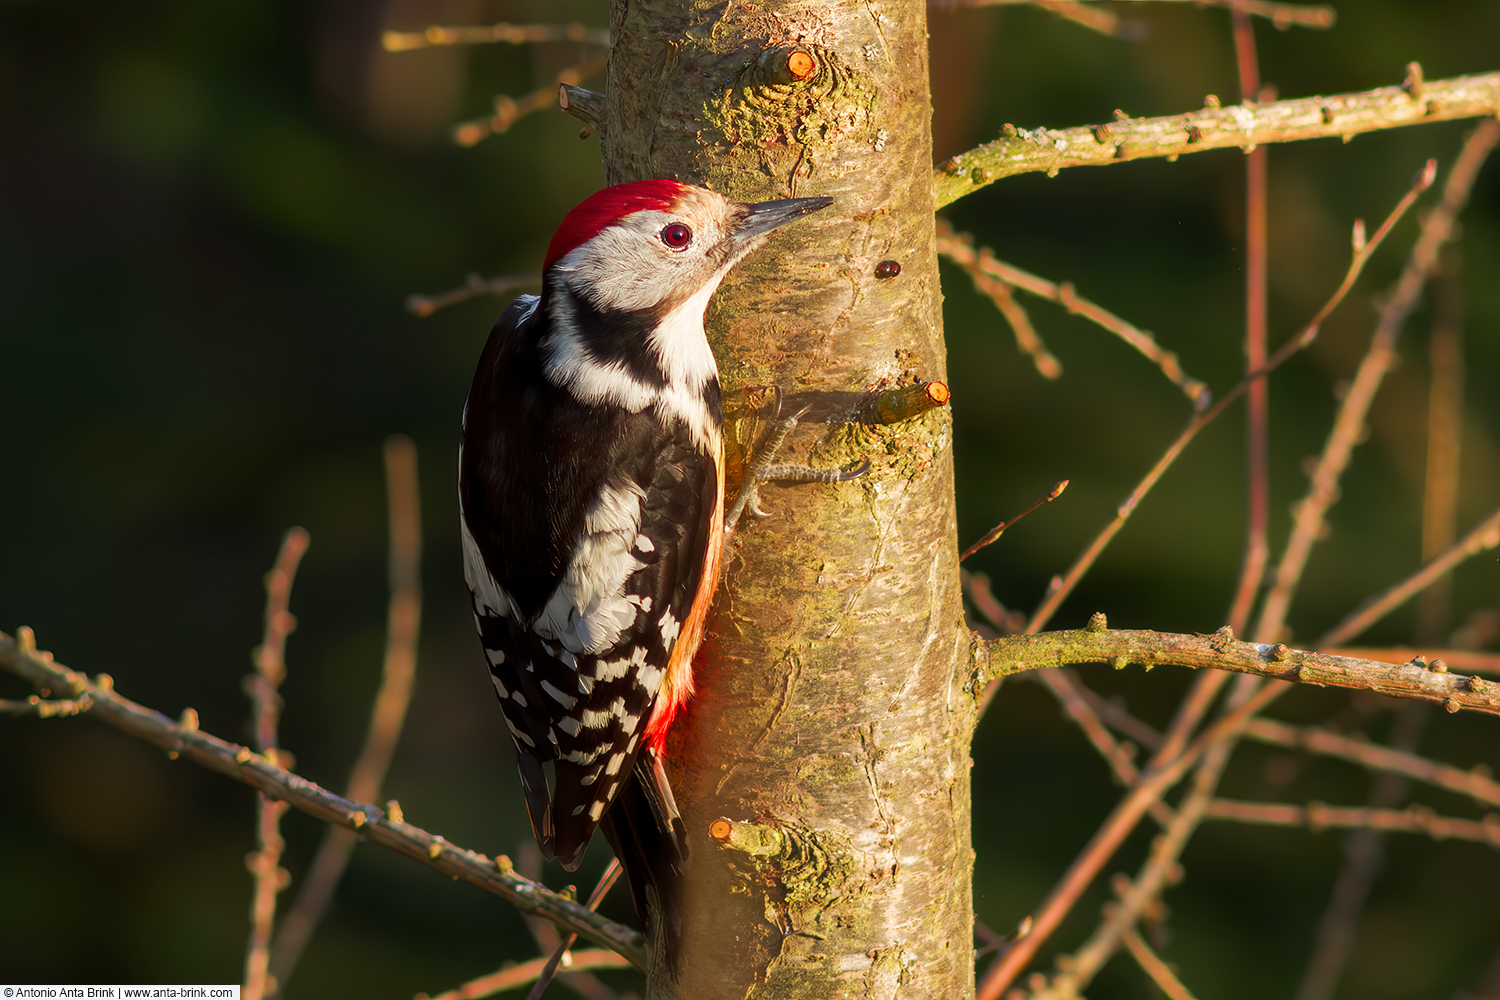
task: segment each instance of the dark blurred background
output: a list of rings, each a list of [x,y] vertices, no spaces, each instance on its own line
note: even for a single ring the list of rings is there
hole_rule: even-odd
[[[424,504],[426,606],[416,699],[386,790],[413,822],[479,851],[513,854],[528,840],[506,737],[479,671],[454,529],[455,427],[473,363],[500,301],[482,298],[419,320],[403,310],[405,296],[460,285],[465,275],[533,271],[562,212],[603,183],[596,140],[550,109],[469,150],[448,140],[453,122],[485,116],[493,94],[524,95],[585,54],[573,43],[383,54],[382,29],[505,20],[606,22],[603,0],[409,0],[53,2],[0,1],[0,373],[0,441],[10,474],[0,497],[0,628],[29,624],[65,664],[112,674],[124,694],[173,715],[193,705],[211,733],[247,740],[242,679],[260,632],[261,579],[288,524],[306,525],[314,541],[296,583],[282,739],[307,777],[340,789],[360,743],[379,671],[386,601],[382,438],[403,431],[419,443]],[[242,861],[253,845],[253,794],[87,720],[0,720],[0,979],[225,982],[241,978],[251,883]],[[1068,477],[1069,493],[973,560],[1008,605],[1030,610],[1181,426],[1188,404],[1151,366],[1108,335],[1046,303],[1023,299],[1066,373],[1043,381],[963,273],[944,266],[962,541],[969,541]],[[1241,370],[1243,157],[1231,151],[1005,180],[953,206],[948,216],[1009,262],[1058,281],[1155,333],[1192,374],[1223,391]],[[1106,38],[1029,8],[932,12],[937,158],[993,138],[1003,124],[1061,126],[1198,108],[1205,94],[1237,95],[1227,13],[1180,4],[1136,4],[1121,11],[1150,29],[1140,43]],[[1208,825],[1189,849],[1163,952],[1203,996],[1283,996],[1295,988],[1341,854],[1338,834]],[[508,905],[388,852],[361,849],[287,995],[400,997],[446,988],[537,949]],[[977,910],[1007,930],[1037,902],[1115,800],[1107,772],[1039,687],[1017,682],[1004,690],[976,745]],[[1208,632],[1223,623],[1239,561],[1243,515],[1242,422],[1237,411],[1195,443],[1055,621],[1070,626],[1103,609],[1117,626]],[[1307,320],[1344,273],[1353,219],[1380,220],[1429,156],[1449,166],[1469,125],[1458,122],[1270,150],[1270,303],[1273,344]],[[1325,541],[1317,548],[1290,623],[1305,641],[1419,563],[1429,314],[1425,304],[1411,321]],[[1361,928],[1345,996],[1446,997],[1475,984],[1500,943],[1500,855],[1482,846],[1398,837]],[[1360,0],[1327,32],[1256,25],[1264,78],[1287,97],[1390,85],[1417,59],[1431,78],[1500,69],[1500,6],[1488,0]],[[1372,326],[1374,297],[1394,280],[1417,229],[1408,219],[1312,349],[1272,381],[1272,543],[1279,552],[1292,503]],[[1460,530],[1500,498],[1500,167],[1488,165],[1464,219],[1461,255],[1468,369]],[[1246,748],[1224,787],[1235,797],[1362,804],[1370,782],[1359,768]],[[1095,671],[1087,679],[1161,725],[1185,687],[1185,671]],[[1462,715],[1435,720],[1423,751],[1464,766],[1500,762],[1495,720]],[[1500,605],[1500,562],[1492,551],[1458,571],[1452,622]],[[1281,717],[1313,722],[1346,710],[1347,697],[1301,691],[1277,707]],[[1153,990],[1126,959],[1110,965],[1090,995],[1144,998]],[[319,825],[293,812],[284,823],[294,878],[317,846]],[[1056,939],[1061,948],[1093,926],[1100,888]],[[1379,626],[1371,641],[1409,641],[1409,610]],[[1471,803],[1418,793],[1442,813],[1474,815]],[[576,880],[586,890],[608,857],[601,844]],[[1389,713],[1373,707],[1369,731],[1383,738]],[[1116,865],[1134,870],[1144,834]]]

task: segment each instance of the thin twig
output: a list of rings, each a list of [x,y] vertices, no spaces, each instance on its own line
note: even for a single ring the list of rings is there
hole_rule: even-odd
[[[431,996],[429,1000],[477,1000],[508,990],[517,989],[536,980],[548,962],[548,958],[541,957],[510,966],[471,981],[455,989]],[[603,949],[572,951],[568,971],[579,971],[592,969],[630,968],[630,962],[615,952]],[[428,1000],[428,994],[418,993],[415,1000]]]
[[[0,700],[0,715],[15,717],[22,716],[35,716],[39,718],[67,717],[80,714],[87,711],[91,706],[90,700],[86,697],[68,700],[44,699],[37,695],[33,695],[24,700]]]
[[[421,547],[420,496],[415,443],[403,434],[386,439],[384,453],[388,505],[390,594],[381,685],[373,703],[364,746],[351,771],[345,797],[356,802],[378,801],[404,722],[414,682],[421,613],[420,563]],[[342,827],[329,826],[309,867],[296,899],[283,921],[274,943],[270,967],[275,980],[284,986],[289,980],[341,880],[358,837],[355,832]]]
[[[1452,248],[1441,257],[1432,281],[1434,313],[1429,342],[1429,384],[1426,468],[1424,480],[1422,556],[1426,560],[1433,558],[1453,543],[1456,537],[1464,399],[1463,320],[1462,283],[1459,279],[1459,254]],[[1440,644],[1446,635],[1450,614],[1451,576],[1435,580],[1418,599],[1416,641],[1426,644]]]
[[[1072,954],[1043,995],[1058,1000],[1076,997],[1111,958],[1138,921],[1156,903],[1167,886],[1181,879],[1180,857],[1202,821],[1237,742],[1233,735],[1208,746],[1195,770],[1191,786],[1163,834],[1153,840],[1147,859],[1135,879],[1126,881],[1119,893],[1119,901],[1106,907],[1103,919],[1088,940]],[[1231,709],[1245,703],[1255,694],[1257,679],[1241,677],[1230,705]]]
[[[521,25],[506,23],[466,26],[430,26],[420,31],[385,31],[382,36],[382,46],[386,52],[403,52],[441,46],[505,43],[517,45],[528,43],[571,42],[608,48],[611,43],[608,29],[591,27],[577,23]]]
[[[1172,760],[1149,767],[1123,797],[1031,917],[1030,932],[1007,949],[986,972],[978,987],[977,1000],[998,1000],[1039,949],[1046,942],[1108,859],[1113,855],[1153,803],[1199,761],[1207,749],[1238,732],[1245,720],[1261,711],[1287,689],[1287,684],[1269,684],[1204,730]]]
[[[1384,833],[1371,828],[1351,831],[1345,841],[1344,856],[1316,935],[1314,947],[1296,995],[1296,1000],[1327,1000],[1333,995],[1353,953],[1359,920],[1385,861]],[[1406,703],[1397,711],[1392,749],[1402,752],[1414,751],[1432,715],[1427,706]],[[1408,796],[1410,782],[1406,775],[1391,771],[1377,772],[1366,804],[1371,810],[1392,809]]]
[[[1163,738],[1162,732],[1133,715],[1120,703],[1113,699],[1106,699],[1085,684],[1078,682],[1077,687],[1078,694],[1107,726],[1145,747],[1154,750],[1161,745]],[[1026,677],[1040,677],[1050,671],[1036,671],[1021,676]]]
[[[1248,375],[1206,411],[1195,416],[1117,509],[1115,517],[1089,545],[1064,575],[1054,578],[1040,605],[1028,623],[1028,632],[1038,632],[1044,627],[1103,551],[1124,526],[1136,508],[1197,434],[1242,395],[1251,384],[1269,374],[1296,353],[1312,343],[1328,315],[1343,301],[1372,255],[1420,194],[1431,184],[1435,166],[1430,160],[1427,168],[1415,178],[1411,187],[1372,237],[1357,241],[1351,261],[1342,282],[1313,318],[1299,333],[1282,344],[1269,358],[1265,367]]]
[[[1467,770],[1449,764],[1433,761],[1401,748],[1383,746],[1318,727],[1299,727],[1268,719],[1254,719],[1245,726],[1245,737],[1259,742],[1348,761],[1378,773],[1382,772],[1396,774],[1464,796],[1482,805],[1500,807],[1500,782],[1495,781],[1486,767],[1480,766]]]
[[[1500,508],[1497,508],[1445,551],[1430,560],[1407,579],[1368,599],[1350,613],[1315,643],[1318,647],[1339,646],[1357,636],[1435,581],[1450,573],[1455,566],[1481,552],[1500,546]]]
[[[994,595],[989,576],[980,572],[973,572],[960,568],[960,579],[964,592],[980,615],[993,626],[998,634],[1019,634],[1025,630],[1026,616],[1021,612],[1006,608]]]
[[[1500,815],[1489,813],[1479,821],[1439,816],[1423,806],[1414,805],[1403,809],[1372,809],[1365,807],[1341,807],[1312,802],[1305,806],[1218,799],[1209,808],[1206,818],[1264,825],[1305,827],[1315,832],[1327,829],[1368,829],[1390,832],[1427,834],[1435,839],[1455,839],[1485,843],[1500,850]]]
[[[391,849],[417,860],[450,877],[466,881],[503,898],[521,912],[542,916],[561,928],[618,952],[639,969],[645,969],[644,940],[639,932],[595,914],[572,899],[516,875],[506,857],[493,858],[458,847],[405,821],[398,811],[349,801],[287,770],[268,756],[201,731],[190,709],[181,723],[117,694],[108,675],[100,674],[95,680],[55,662],[51,654],[37,650],[31,629],[21,628],[14,638],[0,631],[0,668],[21,677],[35,688],[61,692],[75,698],[87,694],[95,704],[89,716],[198,765],[251,786],[323,822],[349,826],[360,831],[366,842]]]
[[[1146,37],[1146,25],[1142,22],[1122,19],[1112,11],[1092,4],[1083,3],[1078,0],[1031,0],[1034,5],[1051,13],[1060,18],[1105,35],[1129,41],[1138,41]]]
[[[539,1000],[577,939],[577,933],[562,938],[539,974],[527,996],[527,1000]],[[596,911],[608,893],[623,873],[623,868],[617,857],[611,861],[591,894],[587,904],[589,910]]]
[[[1337,501],[1338,483],[1357,443],[1362,439],[1368,412],[1386,372],[1396,362],[1395,344],[1405,320],[1417,303],[1420,292],[1437,261],[1442,246],[1452,238],[1457,217],[1463,209],[1479,170],[1500,136],[1500,120],[1483,121],[1468,138],[1445,183],[1441,201],[1423,220],[1420,234],[1393,293],[1384,303],[1369,347],[1340,406],[1336,419],[1311,477],[1308,494],[1296,505],[1292,529],[1254,633],[1262,641],[1271,642],[1279,639],[1289,607],[1315,541],[1323,534],[1327,510]],[[1321,644],[1333,645],[1349,636],[1338,639]]]
[[[1070,282],[1054,283],[995,258],[988,247],[976,249],[970,234],[955,232],[947,219],[937,220],[937,249],[968,273],[977,287],[993,299],[1015,331],[1020,349],[1034,357],[1038,370],[1044,377],[1054,378],[1061,374],[1061,364],[1041,345],[1025,313],[1010,293],[1011,286],[1061,305],[1070,313],[1083,317],[1123,340],[1149,360],[1201,410],[1211,401],[1206,384],[1184,373],[1175,353],[1162,349],[1151,334],[1077,294]]]
[[[496,95],[493,100],[493,113],[485,117],[458,123],[452,128],[452,138],[459,146],[470,147],[490,136],[505,133],[520,119],[532,113],[554,106],[560,87],[566,84],[575,85],[604,71],[607,59],[600,55],[563,70],[548,82],[519,98],[512,98],[507,95]]]
[[[1194,995],[1180,980],[1172,969],[1147,944],[1136,931],[1132,929],[1125,932],[1122,938],[1123,943],[1142,969],[1170,1000],[1195,1000]]]
[[[1042,171],[1052,174],[1067,167],[1111,164],[1146,158],[1168,157],[1220,148],[1249,148],[1261,144],[1357,134],[1427,122],[1493,116],[1500,112],[1500,71],[1479,75],[1389,87],[1328,97],[1314,96],[1254,106],[1206,107],[1186,114],[1066,128],[1026,130],[1007,125],[1002,138],[946,160],[935,170],[935,208],[940,208],[998,179],[1020,173]]]
[[[286,675],[285,648],[288,636],[297,624],[289,609],[290,594],[297,570],[311,540],[307,530],[295,526],[287,531],[272,569],[265,576],[266,597],[262,643],[251,654],[257,672],[245,679],[252,703],[252,723],[257,747],[272,763],[278,759],[277,734],[281,704],[279,688]],[[243,997],[255,1000],[276,992],[276,981],[269,973],[269,950],[274,924],[277,894],[289,883],[289,873],[279,865],[284,845],[278,824],[287,807],[286,803],[262,793],[257,795],[257,849],[245,859],[254,880],[250,914],[251,924],[246,961]]]
[[[1084,686],[1071,669],[1037,671],[1029,675],[1050,691],[1108,764],[1121,785],[1128,787],[1138,779],[1140,773],[1127,749],[1113,737],[1081,693]],[[1149,811],[1158,824],[1165,828],[1172,822],[1173,811],[1161,801],[1153,802]]]
[[[1283,30],[1293,26],[1324,29],[1332,27],[1336,20],[1336,13],[1333,7],[1321,4],[1311,5],[1289,3],[1276,0],[1156,0],[1162,2],[1191,3],[1195,6],[1222,7],[1271,20],[1276,27]],[[935,6],[964,6],[1031,5],[1047,6],[1046,0],[935,0]],[[1085,3],[1091,0],[1073,0],[1078,3]]]
[[[1227,618],[1228,625],[1239,633],[1244,631],[1261,588],[1269,558],[1267,531],[1269,502],[1268,447],[1269,385],[1264,378],[1253,383],[1247,391],[1246,438],[1247,494],[1246,532],[1242,565]],[[1267,290],[1267,146],[1258,146],[1246,156],[1246,261],[1245,272],[1246,328],[1244,344],[1247,374],[1265,366],[1268,349]],[[1242,8],[1232,9],[1232,25],[1242,102],[1263,99],[1252,20]]]
[[[995,275],[997,261],[988,247],[976,250],[970,234],[955,232],[947,219],[939,218],[937,222],[937,252],[952,260],[968,274],[977,290],[990,298],[1012,329],[1019,350],[1030,358],[1039,374],[1049,380],[1058,378],[1062,373],[1061,363],[1043,344],[1024,308],[1017,302],[1011,290],[1013,284]]]
[[[540,274],[524,274],[484,278],[476,273],[470,273],[462,286],[431,295],[415,293],[406,298],[405,308],[414,315],[425,318],[444,308],[484,295],[504,295],[518,288],[539,287],[542,281]]]

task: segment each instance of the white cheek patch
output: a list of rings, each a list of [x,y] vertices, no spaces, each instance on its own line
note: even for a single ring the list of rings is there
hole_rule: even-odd
[[[630,551],[639,526],[645,492],[633,482],[621,488],[606,488],[585,517],[586,534],[578,542],[563,578],[531,627],[540,638],[554,640],[571,653],[595,655],[616,644],[625,630],[635,624],[637,608],[623,593],[627,577],[645,567]]]

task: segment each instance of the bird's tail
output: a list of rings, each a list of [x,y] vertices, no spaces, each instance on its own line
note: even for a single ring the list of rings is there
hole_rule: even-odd
[[[665,961],[668,973],[675,979],[682,932],[682,884],[688,853],[685,824],[677,808],[660,754],[649,747],[637,759],[630,780],[622,787],[614,804],[605,814],[601,826],[626,875],[637,915],[646,929],[654,955]]]

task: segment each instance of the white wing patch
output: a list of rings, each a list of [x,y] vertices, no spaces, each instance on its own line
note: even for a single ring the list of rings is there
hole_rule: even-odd
[[[633,481],[621,487],[606,487],[585,516],[585,533],[577,545],[563,577],[532,626],[539,638],[557,640],[569,653],[595,655],[618,643],[623,632],[634,624],[638,607],[623,593],[627,578],[645,566],[631,551],[638,532],[645,492]]]
[[[664,645],[669,648],[673,645],[680,630],[680,623],[672,613],[670,609],[664,609],[663,613],[658,622],[658,626]]]
[[[521,615],[513,599],[498,583],[488,569],[467,522],[460,495],[460,521],[465,577],[479,610],[493,616],[519,620]],[[460,463],[462,463],[462,447],[460,447]]]
[[[565,693],[555,686],[549,680],[543,679],[540,686],[544,693],[566,711],[571,711],[578,699]]]

